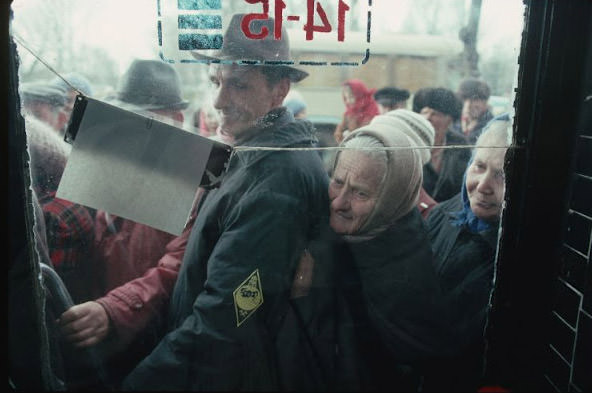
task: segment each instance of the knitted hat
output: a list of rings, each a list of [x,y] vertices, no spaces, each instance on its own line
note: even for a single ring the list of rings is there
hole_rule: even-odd
[[[412,111],[404,109],[396,109],[374,119],[379,124],[390,125],[405,133],[419,147],[429,147],[433,146],[435,135],[435,131],[431,123],[422,116]],[[431,160],[430,149],[418,149],[424,165]]]
[[[399,150],[387,150],[388,163],[385,177],[378,195],[376,204],[374,209],[360,229],[358,235],[364,236],[373,235],[391,225],[414,208],[417,202],[423,179],[423,167],[420,149],[414,149],[419,145],[414,141],[418,139],[407,136],[413,131],[401,131],[405,128],[411,128],[405,121],[395,116],[383,115],[378,115],[367,125],[356,130],[346,137],[340,146],[345,146],[349,140],[365,135],[373,137],[380,141],[385,147],[403,147]],[[338,163],[339,155],[338,154],[335,163]]]

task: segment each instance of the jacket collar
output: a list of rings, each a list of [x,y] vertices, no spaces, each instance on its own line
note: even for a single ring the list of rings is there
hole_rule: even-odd
[[[284,107],[280,107],[272,110],[259,120],[257,125],[245,131],[243,134],[236,142],[231,161],[231,167],[233,161],[239,161],[244,165],[250,165],[275,152],[272,150],[257,150],[248,148],[265,147],[276,147],[280,148],[289,147],[315,147],[318,142],[311,123],[307,121],[296,121],[291,112]]]

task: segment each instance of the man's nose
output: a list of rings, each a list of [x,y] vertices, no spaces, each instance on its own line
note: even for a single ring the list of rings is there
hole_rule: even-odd
[[[214,93],[213,100],[213,105],[215,109],[220,110],[221,110],[229,106],[229,98],[228,89],[223,86],[219,86]]]

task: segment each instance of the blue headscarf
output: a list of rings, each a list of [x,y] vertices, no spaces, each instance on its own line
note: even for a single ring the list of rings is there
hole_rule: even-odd
[[[466,181],[467,173],[474,159],[475,149],[467,165],[463,178],[461,189],[461,198],[463,207],[461,211],[453,213],[454,218],[453,225],[458,226],[466,226],[471,233],[479,233],[493,229],[494,227],[490,222],[483,220],[474,215],[471,209],[467,190],[466,189]],[[510,121],[510,117],[509,113],[504,113],[492,119],[484,128],[484,133],[492,123],[496,121]]]
[[[466,182],[467,172],[473,161],[474,153],[469,161],[467,167],[463,176],[463,180],[461,188],[461,198],[463,207],[461,211],[453,213],[454,219],[452,223],[456,226],[466,226],[471,233],[478,233],[490,230],[494,227],[488,222],[479,218],[472,212],[468,195],[466,188]]]

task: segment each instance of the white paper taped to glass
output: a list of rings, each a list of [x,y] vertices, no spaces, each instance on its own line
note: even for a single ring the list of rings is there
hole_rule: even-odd
[[[78,96],[66,137],[70,139],[73,146],[56,195],[60,198],[106,212],[177,235],[181,234],[188,220],[197,190],[199,186],[212,187],[222,176],[231,153],[231,147],[218,142],[139,114],[86,97]]]

